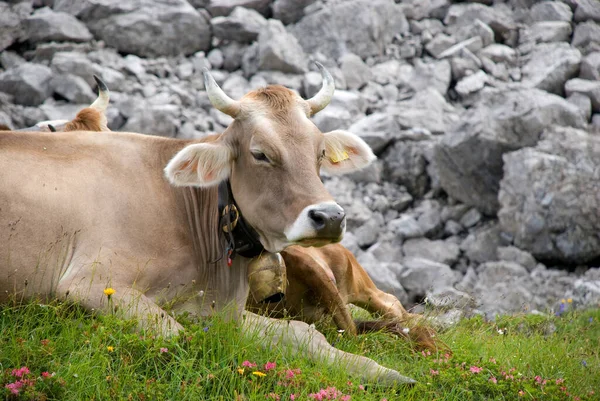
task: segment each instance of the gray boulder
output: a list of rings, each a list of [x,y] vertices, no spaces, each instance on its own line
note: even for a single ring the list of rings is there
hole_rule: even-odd
[[[90,86],[95,84],[93,77],[95,70],[95,65],[87,58],[85,54],[74,52],[57,52],[52,58],[50,66],[55,74],[70,74],[78,76],[85,80]],[[111,89],[116,90],[120,88],[105,81],[107,80],[103,75],[102,78]]]
[[[288,33],[282,23],[277,20],[269,20],[261,30],[258,37],[258,69],[265,70],[275,70],[290,73],[304,73],[307,69],[307,58],[295,37]]]
[[[600,81],[587,80],[575,78],[570,80],[566,82],[565,87],[565,91],[567,96],[577,93],[582,94],[590,98],[592,105],[592,110],[595,112],[600,112]]]
[[[389,222],[387,226],[389,231],[397,235],[399,238],[406,239],[422,237],[424,233],[422,228],[417,221],[413,216],[406,214],[400,215],[400,217]]]
[[[89,85],[79,76],[68,74],[60,74],[52,77],[50,84],[53,92],[59,95],[67,100],[71,103],[84,104],[90,104],[96,99],[97,95],[93,93]]]
[[[315,2],[317,0],[275,0],[272,5],[273,17],[281,21],[286,25],[297,22],[304,16],[304,8]]]
[[[502,154],[522,147],[535,145],[542,130],[553,124],[566,126],[583,127],[585,123],[577,107],[569,103],[563,98],[535,89],[516,89],[514,90],[484,90],[478,103],[463,115],[462,121],[451,129],[435,147],[434,159],[438,169],[441,187],[452,197],[477,208],[486,214],[494,215],[499,206],[497,196],[503,165]]]
[[[402,303],[406,303],[408,301],[408,297],[406,291],[400,283],[397,275],[403,270],[403,266],[398,263],[383,263],[375,258],[368,251],[358,256],[357,260],[365,270],[378,288],[385,292],[392,294],[398,298]]]
[[[31,16],[24,20],[24,24],[27,38],[29,42],[34,43],[54,41],[61,41],[84,42],[91,40],[93,36],[84,24],[71,15],[64,12],[57,12],[47,7],[45,7],[35,11]]]
[[[266,25],[267,21],[259,12],[253,10],[240,7],[236,7],[230,15],[226,17],[220,16],[211,19],[212,32],[215,37],[224,40],[230,40],[245,43],[249,43],[257,39],[260,31]]]
[[[533,271],[537,264],[537,262],[533,256],[528,252],[522,250],[514,246],[502,246],[497,248],[497,254],[498,260],[504,261],[513,262],[526,268],[529,272]]]
[[[0,74],[0,91],[12,95],[15,103],[28,106],[37,106],[44,102],[44,100],[50,96],[52,92],[50,85],[50,80],[53,74],[50,68],[43,65],[31,63],[25,63],[13,69],[8,70]]]
[[[270,7],[271,0],[210,0],[206,6],[206,8],[213,17],[229,15],[236,7],[241,7],[255,10],[264,15],[268,14]]]
[[[449,265],[453,265],[457,261],[461,251],[458,245],[450,241],[440,240],[430,240],[426,238],[419,238],[405,241],[403,245],[403,251],[406,258],[418,257]]]
[[[399,273],[399,280],[402,286],[408,291],[409,295],[416,297],[423,296],[429,291],[448,288],[453,286],[454,282],[456,281],[454,273],[448,265],[422,258],[405,258],[403,262],[404,269]]]
[[[307,53],[313,53],[320,52],[330,59],[336,60],[346,52],[352,52],[363,58],[371,56],[382,55],[387,44],[391,43],[394,35],[408,31],[408,23],[402,11],[401,6],[385,0],[348,0],[350,1],[328,3],[320,10],[307,15],[296,24],[289,27],[290,31],[297,39]]]
[[[16,4],[10,4],[6,2],[1,2],[0,5],[0,28],[0,52],[7,48],[19,39],[24,35],[22,20],[26,18],[30,13],[32,9],[32,6],[30,2],[20,2]]]
[[[525,57],[525,63],[522,68],[522,72],[523,76],[522,81],[523,85],[527,87],[542,89],[555,94],[562,95],[565,82],[569,79],[575,77],[578,73],[581,60],[581,54],[578,49],[574,49],[567,43],[559,42],[557,43],[549,43],[539,44],[535,46],[532,52]]]
[[[352,53],[347,53],[340,58],[342,74],[343,73],[346,83],[348,89],[359,89],[372,79],[372,73],[368,66],[364,63],[360,57]]]
[[[589,54],[582,59],[580,71],[580,78],[584,79],[593,80],[600,80],[600,52],[594,52]]]
[[[529,34],[529,39],[536,43],[561,42],[569,42],[572,32],[572,27],[570,22],[562,21],[545,21],[543,22],[536,22],[530,27]]]
[[[563,21],[570,22],[573,17],[573,13],[567,4],[557,1],[545,1],[534,4],[530,11],[530,15],[534,22],[547,21]]]
[[[512,30],[517,29],[512,15],[504,8],[500,8],[490,7],[482,4],[470,3],[463,3],[461,4],[454,4],[450,6],[444,20],[444,24],[448,26],[448,29],[451,33],[456,32],[478,19],[491,28],[500,38],[508,35]]]
[[[137,106],[131,113],[126,123],[121,129],[122,131],[133,132],[137,132],[152,135],[157,135],[171,137],[175,137],[180,126],[180,117],[181,111],[179,106],[168,104],[163,104],[153,105],[143,102],[136,102]]]
[[[574,30],[571,42],[571,45],[580,50],[582,54],[586,55],[590,53],[600,51],[600,25],[592,21],[588,21],[577,24]]]
[[[87,26],[97,39],[103,40],[108,46],[116,48],[119,52],[136,54],[143,57],[176,56],[182,54],[189,55],[201,50],[209,50],[211,39],[210,23],[207,16],[197,10],[185,0],[170,0],[166,1],[140,0],[133,2],[126,2],[118,0],[55,0],[55,10],[67,12],[86,22]]]
[[[373,113],[366,116],[357,121],[348,128],[349,131],[361,137],[371,148],[375,154],[379,154],[389,145],[400,128],[397,122],[393,117],[386,113]]]
[[[479,310],[485,313],[488,318],[493,318],[498,314],[524,312],[532,309],[531,307],[534,297],[531,291],[531,280],[526,269],[524,267],[512,262],[489,262],[479,266],[478,280],[475,286],[473,293],[477,301]]]
[[[597,23],[600,23],[600,3],[595,0],[577,0],[577,8],[575,9],[574,18],[573,18],[575,22],[594,21]]]
[[[600,239],[597,234],[600,224],[597,212],[599,206],[596,188],[599,180],[596,167],[600,161],[600,139],[583,131],[570,128],[552,127],[545,131],[541,140],[536,147],[523,149],[505,155],[504,174],[498,198],[501,206],[498,216],[503,230],[512,236],[515,246],[532,253],[537,259],[560,261],[567,263],[584,263],[600,256]]]
[[[427,164],[427,160],[425,156],[425,147],[434,145],[428,141],[398,141],[388,148],[382,156],[384,163],[384,180],[405,186],[413,197],[421,197],[429,190],[429,177],[426,170]]]
[[[464,252],[465,256],[473,263],[482,263],[497,260],[497,248],[503,244],[500,235],[500,227],[496,224],[476,229],[470,233],[460,245],[460,249]]]

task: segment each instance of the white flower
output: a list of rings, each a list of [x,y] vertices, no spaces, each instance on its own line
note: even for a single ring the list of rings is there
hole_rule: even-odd
[[[404,334],[408,334],[410,331],[410,329],[408,328],[403,328],[402,331]]]

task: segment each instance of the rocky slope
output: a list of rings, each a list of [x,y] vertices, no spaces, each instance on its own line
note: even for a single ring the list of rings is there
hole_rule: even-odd
[[[366,139],[380,158],[371,168],[348,177],[324,178],[330,191],[347,210],[349,232],[344,240],[379,286],[412,305],[426,300],[437,307],[471,309],[492,317],[497,313],[526,311],[561,312],[560,301],[569,298],[568,307],[600,305],[600,212],[600,3],[596,0],[533,1],[525,0],[454,2],[447,0],[188,0],[12,0],[0,4],[0,122],[18,129],[42,120],[68,118],[94,98],[92,73],[101,76],[111,90],[110,129],[194,139],[223,129],[231,119],[212,109],[203,89],[201,70],[207,66],[228,95],[237,98],[251,89],[273,83],[286,85],[309,97],[321,86],[313,61],[320,61],[335,75],[337,90],[331,105],[313,118],[322,131],[345,127]]]

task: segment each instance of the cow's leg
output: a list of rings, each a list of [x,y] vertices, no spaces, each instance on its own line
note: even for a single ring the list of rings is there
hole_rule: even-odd
[[[124,286],[112,285],[114,292],[109,298],[104,292],[106,285],[97,283],[86,283],[72,281],[70,285],[59,284],[57,291],[58,298],[76,302],[88,310],[94,310],[106,313],[116,313],[127,319],[131,318],[137,320],[140,328],[153,330],[164,336],[176,335],[184,327],[179,323],[157,304],[138,290]]]
[[[404,383],[416,383],[413,379],[402,375],[394,370],[383,367],[371,359],[342,351],[330,345],[323,334],[304,322],[279,320],[257,315],[250,312],[244,312],[243,327],[247,335],[254,336],[262,341],[265,347],[281,346],[286,349],[304,353],[311,359],[342,367],[352,374],[364,380],[389,385]]]

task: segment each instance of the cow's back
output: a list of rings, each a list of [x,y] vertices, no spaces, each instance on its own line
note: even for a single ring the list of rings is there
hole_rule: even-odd
[[[9,294],[26,295],[38,294],[44,296],[51,295],[59,280],[67,280],[81,269],[89,269],[91,274],[117,275],[120,281],[140,280],[138,285],[145,286],[144,280],[155,283],[159,280],[169,280],[168,264],[181,264],[189,247],[186,221],[172,189],[163,177],[162,168],[173,154],[185,144],[174,140],[124,133],[105,133],[98,135],[82,132],[66,133],[59,135],[48,133],[10,133],[0,133],[0,250],[0,297],[4,301]],[[152,269],[156,264],[162,264],[168,270]]]

